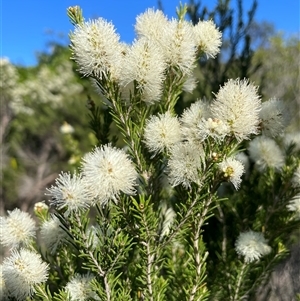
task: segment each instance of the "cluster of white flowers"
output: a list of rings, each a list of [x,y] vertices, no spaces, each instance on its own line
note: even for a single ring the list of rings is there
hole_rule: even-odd
[[[5,257],[2,265],[0,265],[0,300],[8,300],[9,297],[22,301],[31,296],[35,291],[34,285],[46,282],[48,275],[48,265],[42,261],[41,256],[37,253],[28,249],[32,246],[33,239],[36,237],[36,227],[35,222],[28,213],[22,211],[16,208],[12,211],[8,211],[8,215],[4,217],[0,217],[0,241],[1,245],[9,249],[9,256]]]
[[[2,57],[4,58],[0,58],[1,79],[0,84],[0,88],[1,94],[10,92],[15,88],[16,84],[19,79],[19,75],[18,74],[15,66],[11,64],[8,58]]]
[[[271,248],[267,243],[267,242],[262,233],[250,230],[245,232],[240,233],[240,234],[235,244],[235,248],[237,253],[243,256],[246,263],[250,263],[271,252]]]
[[[37,75],[33,78],[26,79],[21,81],[16,67],[11,64],[8,59],[0,58],[1,79],[0,88],[1,95],[9,98],[9,106],[15,114],[24,113],[30,115],[35,114],[29,102],[46,103],[50,103],[54,106],[59,106],[63,103],[62,100],[68,96],[75,95],[81,92],[83,88],[76,80],[71,62],[64,62],[59,65],[55,69],[51,69],[47,66],[42,66],[38,71]]]
[[[222,35],[211,20],[207,21],[200,21],[194,27],[191,22],[181,19],[168,19],[161,11],[149,9],[144,13],[136,17],[135,29],[137,36],[132,45],[125,45],[120,42],[120,38],[112,24],[101,18],[77,25],[71,36],[71,46],[73,53],[73,58],[79,66],[79,71],[86,76],[91,76],[99,80],[110,79],[119,84],[120,91],[131,90],[123,95],[124,97],[138,93],[141,99],[147,103],[152,103],[160,100],[164,82],[168,70],[172,69],[183,76],[186,90],[191,90],[195,82],[192,75],[198,55],[204,54],[208,57],[215,57],[220,49]]]
[[[220,88],[215,100],[210,104],[205,100],[198,100],[183,112],[181,117],[172,116],[169,112],[150,117],[146,122],[144,133],[144,141],[148,149],[155,154],[167,150],[171,151],[168,166],[170,182],[174,186],[181,184],[186,187],[190,187],[191,182],[197,183],[199,186],[201,182],[199,175],[205,164],[205,155],[203,149],[206,143],[206,139],[209,139],[211,145],[220,145],[226,137],[235,138],[237,142],[247,139],[253,134],[258,134],[260,121],[259,114],[261,107],[261,103],[260,98],[257,93],[257,88],[247,81],[238,79],[234,81],[230,79],[224,86]],[[242,163],[232,158],[228,158],[219,165],[219,169],[223,172],[223,178],[231,182],[237,190],[241,182],[241,177],[244,172],[244,167]],[[220,156],[226,156],[225,153]]]
[[[79,210],[85,210],[96,203],[103,205],[107,203],[109,200],[118,201],[118,196],[121,192],[130,195],[135,194],[135,188],[137,177],[137,173],[133,163],[122,149],[115,148],[110,145],[103,145],[86,154],[82,159],[81,173],[77,174],[73,174],[62,172],[56,180],[54,185],[47,189],[46,195],[51,197],[50,203],[60,210],[65,210],[64,216],[68,216],[71,212],[75,212]]]

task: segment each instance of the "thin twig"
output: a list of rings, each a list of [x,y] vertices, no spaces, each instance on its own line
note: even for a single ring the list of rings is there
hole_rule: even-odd
[[[248,265],[244,262],[241,270],[240,271],[239,275],[238,273],[237,283],[235,288],[235,292],[234,296],[232,300],[235,301],[241,300],[237,297],[239,297],[240,289],[241,285],[244,275],[245,270],[247,266]]]
[[[209,208],[210,205],[212,201],[212,196],[205,201],[203,210],[201,213],[200,218],[198,221],[194,235],[193,244],[194,252],[194,256],[196,268],[196,276],[194,282],[194,284],[192,288],[190,296],[189,301],[193,301],[195,297],[197,291],[199,287],[198,283],[201,272],[202,265],[205,261],[208,255],[208,252],[205,252],[204,256],[201,259],[201,254],[200,256],[201,251],[199,248],[199,242],[201,231],[201,229],[206,219],[207,218],[205,218],[208,212]]]
[[[88,254],[97,268],[98,270],[98,274],[102,277],[104,282],[107,301],[110,301],[111,299],[111,290],[108,281],[107,275],[108,273],[104,271],[100,265],[99,264],[93,253],[90,249],[89,245],[88,244],[88,239],[84,231],[81,230],[83,229],[81,221],[78,215],[76,214],[75,214],[77,222],[81,231],[81,234],[84,240],[85,247],[88,251]]]
[[[141,243],[145,246],[146,246],[147,258],[147,285],[150,299],[148,300],[153,301],[154,301],[153,296],[153,285],[151,276],[152,272],[152,268],[155,257],[155,252],[151,252],[150,245],[151,238],[151,234],[148,227],[147,221],[144,215],[144,214],[142,215],[144,224],[146,229],[148,240]]]

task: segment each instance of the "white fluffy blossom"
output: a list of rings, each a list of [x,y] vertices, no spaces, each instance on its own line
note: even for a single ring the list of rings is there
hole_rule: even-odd
[[[235,244],[235,248],[237,253],[240,255],[244,256],[244,259],[246,263],[250,263],[271,252],[271,248],[267,243],[266,239],[264,238],[263,233],[257,232],[251,230],[246,232],[240,233],[240,234]]]
[[[104,204],[111,199],[116,202],[118,195],[122,192],[126,194],[131,195],[135,193],[134,185],[136,185],[137,173],[133,163],[122,149],[115,148],[110,145],[105,145],[100,147],[96,147],[93,151],[85,155],[82,160],[82,172],[84,176],[85,182],[95,202],[99,202],[100,204]]]
[[[268,136],[272,137],[276,137],[283,132],[284,128],[285,127],[287,122],[286,109],[283,102],[277,99],[271,99],[267,101],[262,103],[262,107],[260,113],[261,124],[262,134]]]
[[[6,246],[10,248],[17,248],[21,246],[28,246],[36,234],[36,229],[35,222],[27,212],[23,212],[17,208],[12,211],[8,211],[8,216],[4,217],[0,217],[0,229],[1,227],[0,235],[0,239],[1,245]]]
[[[248,149],[250,157],[255,164],[255,166],[261,173],[269,167],[271,168],[280,169],[284,164],[284,156],[280,148],[275,141],[271,138],[264,136],[259,136],[250,141]]]
[[[88,21],[82,24],[77,25],[70,36],[71,42],[71,47],[73,54],[73,58],[79,66],[79,70],[84,76],[95,75],[101,78],[109,73],[113,79],[118,79],[118,74],[120,70],[123,56],[122,53],[122,47],[119,41],[119,36],[115,31],[114,25],[101,18]]]
[[[37,253],[24,249],[20,249],[20,251],[13,250],[10,257],[6,257],[3,262],[3,276],[5,280],[5,284],[10,295],[19,301],[22,301],[31,296],[35,291],[34,286],[42,283],[46,281],[48,277],[48,265],[42,261],[41,256]]]
[[[167,111],[167,112],[163,114],[159,114],[158,116],[151,116],[146,122],[144,133],[144,141],[148,149],[152,152],[156,153],[161,152],[166,149],[169,150],[173,145],[181,140],[181,133],[180,124],[178,118],[171,115],[171,113]]]
[[[287,206],[287,208],[288,210],[293,212],[295,213],[295,217],[296,219],[300,219],[300,194],[298,194],[292,198],[289,202]]]
[[[65,241],[67,237],[67,233],[62,229],[62,225],[58,218],[54,215],[51,215],[49,219],[49,220],[43,222],[41,226],[41,240],[44,244],[46,248],[46,250],[53,254],[54,253],[55,253],[58,247]]]
[[[92,299],[95,300],[101,300],[97,295],[92,289],[91,281],[95,278],[93,275],[89,274],[84,275],[76,274],[72,277],[72,279],[67,283],[66,288],[66,290],[71,301],[84,301]]]
[[[209,118],[210,116],[210,111],[209,104],[207,101],[203,100],[197,100],[196,102],[191,104],[190,107],[185,109],[182,114],[180,121],[182,125],[182,129],[183,137],[188,140],[192,141],[196,141],[203,140],[199,136],[199,130],[198,126],[199,122],[203,119]]]
[[[132,95],[135,88],[143,100],[148,103],[152,103],[155,101],[159,101],[162,93],[162,85],[164,78],[164,73],[166,66],[162,52],[156,43],[146,38],[142,38],[135,41],[133,45],[129,49],[124,59],[124,65],[120,72],[120,82],[123,87],[125,87],[135,81],[135,86],[131,85],[133,89],[131,90]]]
[[[259,112],[261,108],[261,103],[259,95],[257,93],[257,87],[251,84],[246,80],[233,80],[231,79],[222,86],[216,96],[216,100],[212,103],[211,108],[213,118],[220,119],[229,126],[231,132],[236,138],[239,141],[246,139],[252,134],[258,134],[259,118]]]
[[[215,118],[211,118],[205,119],[203,118],[198,124],[198,136],[202,142],[204,140],[208,137],[210,137],[217,141],[222,141],[225,137],[230,131],[228,124],[219,119]]]
[[[193,30],[192,24],[184,20],[178,20],[174,19],[169,21],[165,28],[166,29],[162,32],[161,45],[167,64],[171,67],[177,69],[181,71],[183,75],[190,75],[195,66],[196,58],[196,48],[194,39]]]
[[[222,41],[222,34],[218,29],[215,24],[212,20],[207,20],[209,21],[199,21],[193,28],[195,42],[198,48],[200,53],[203,52],[205,53],[207,57],[211,57],[214,58],[220,51],[220,49]]]
[[[193,182],[201,186],[201,172],[205,165],[204,157],[205,155],[203,149],[198,145],[194,143],[190,142],[182,142],[174,145],[171,150],[170,158],[168,162],[169,180],[172,186],[176,186],[180,184],[187,188],[190,187],[191,183]]]
[[[139,38],[144,37],[153,40],[157,42],[161,42],[162,37],[162,33],[168,25],[168,20],[161,10],[157,10],[149,9],[143,13],[137,16],[136,20],[135,29],[136,33]]]
[[[225,179],[229,181],[234,185],[235,189],[238,189],[242,180],[241,181],[241,177],[245,171],[243,164],[239,161],[233,158],[227,158],[219,164],[219,168],[222,173],[222,175]]]
[[[85,185],[81,174],[73,174],[62,172],[59,176],[55,181],[55,185],[53,185],[49,188],[47,188],[48,193],[45,193],[53,198],[49,202],[59,209],[66,209],[65,216],[69,215],[73,211],[77,211],[82,209],[86,209],[89,207],[90,201],[89,191]]]

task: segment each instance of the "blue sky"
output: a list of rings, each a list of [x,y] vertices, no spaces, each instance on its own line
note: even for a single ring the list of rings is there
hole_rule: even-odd
[[[1,19],[0,56],[9,58],[12,63],[28,66],[36,64],[36,52],[41,52],[47,50],[47,43],[52,40],[57,40],[67,44],[68,40],[68,34],[73,28],[68,19],[66,12],[67,7],[71,6],[78,5],[83,9],[85,19],[88,19],[100,16],[108,20],[113,22],[123,41],[130,43],[134,38],[134,29],[135,17],[139,14],[144,12],[148,7],[157,8],[157,0],[101,0],[95,1],[73,0],[60,0],[44,1],[30,0],[26,1],[6,0],[1,0]],[[256,21],[267,21],[274,24],[276,31],[284,31],[287,35],[296,34],[299,36],[300,28],[300,13],[299,0],[258,0],[258,9],[256,15]],[[165,12],[168,17],[175,17],[175,8],[179,5],[179,0],[162,0],[163,7]],[[201,0],[202,4],[212,8],[217,1],[215,0]],[[251,6],[252,0],[244,0],[245,9]],[[237,2],[232,0],[233,5]]]

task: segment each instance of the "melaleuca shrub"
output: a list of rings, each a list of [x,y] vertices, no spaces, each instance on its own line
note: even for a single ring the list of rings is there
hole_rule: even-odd
[[[69,7],[68,13],[74,28],[70,35],[72,57],[82,75],[89,78],[99,94],[99,100],[88,100],[92,128],[99,142],[81,158],[80,166],[76,172],[62,172],[46,192],[50,206],[39,202],[34,209],[40,224],[35,225],[27,213],[16,210],[1,218],[1,244],[9,248],[10,255],[3,262],[1,298],[15,298],[19,300],[28,296],[35,300],[248,300],[254,299],[256,288],[266,280],[274,267],[288,253],[289,235],[299,224],[299,140],[293,138],[300,134],[289,133],[290,140],[284,138],[287,121],[284,117],[284,104],[279,100],[262,101],[256,85],[247,79],[228,79],[210,99],[197,99],[178,116],[174,108],[184,91],[193,91],[197,80],[193,72],[199,57],[213,59],[219,52],[222,34],[211,20],[201,21],[195,26],[185,19],[186,6],[180,6],[177,19],[168,19],[161,11],[150,9],[136,18],[136,38],[131,45],[122,43],[113,24],[101,18],[85,21],[79,7]],[[35,239],[36,227],[40,227],[39,240]],[[105,106],[104,117],[99,114],[101,105]],[[37,271],[24,276],[24,272],[33,268]],[[109,131],[118,128],[118,136]]]

